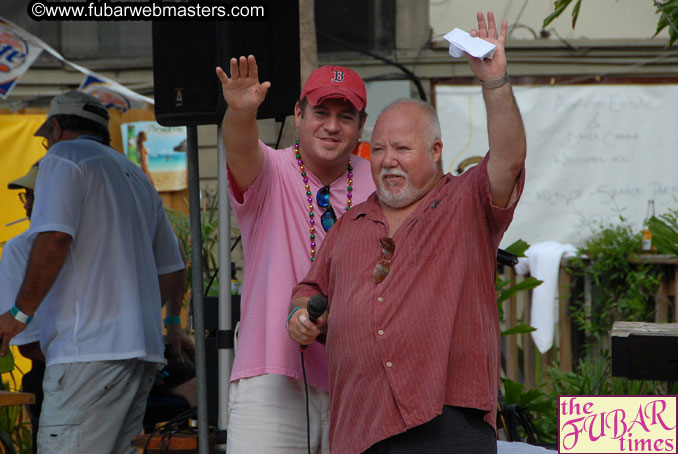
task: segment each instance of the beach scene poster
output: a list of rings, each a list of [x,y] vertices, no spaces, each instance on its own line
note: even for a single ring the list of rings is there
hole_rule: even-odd
[[[153,121],[140,121],[121,124],[122,141],[125,155],[132,161],[139,165],[152,182],[159,192],[175,191],[187,189],[186,138],[186,127],[164,127]]]

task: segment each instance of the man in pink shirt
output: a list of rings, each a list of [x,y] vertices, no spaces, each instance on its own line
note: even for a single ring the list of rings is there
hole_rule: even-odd
[[[443,175],[440,126],[435,111],[427,104],[407,99],[394,102],[378,118],[372,137],[371,166],[377,192],[340,219],[329,234],[306,278],[295,288],[290,310],[295,309],[289,324],[290,337],[301,344],[310,344],[326,327],[331,405],[330,443],[331,453],[447,453],[482,454],[496,452],[495,422],[499,376],[500,338],[494,288],[497,249],[524,186],[525,132],[506,72],[505,45],[507,25],[505,21],[498,36],[494,16],[490,11],[487,26],[483,14],[478,12],[478,30],[471,33],[498,45],[493,60],[468,59],[474,74],[481,80],[487,111],[490,150],[481,163],[460,176]],[[326,323],[310,323],[306,306],[311,295],[328,295],[329,305]]]
[[[316,69],[306,81],[295,109],[295,120],[300,140],[293,146],[283,150],[274,150],[258,140],[256,110],[263,101],[271,83],[259,81],[255,57],[249,56],[230,60],[230,77],[220,68],[216,68],[228,106],[223,122],[223,139],[227,154],[229,188],[232,204],[242,235],[245,260],[240,329],[229,394],[228,453],[307,452],[305,397],[299,348],[287,335],[285,321],[292,288],[307,272],[326,233],[337,219],[354,204],[364,201],[375,190],[368,161],[351,154],[358,144],[366,116],[366,89],[360,76],[350,69],[337,66],[326,66]],[[309,387],[311,451],[315,453],[329,453],[329,379],[323,345],[314,345],[305,351],[305,365]]]

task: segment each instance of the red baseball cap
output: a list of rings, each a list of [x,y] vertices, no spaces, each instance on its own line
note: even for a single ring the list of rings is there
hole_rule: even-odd
[[[307,98],[311,105],[316,106],[326,99],[331,99],[342,98],[348,101],[359,111],[365,110],[366,102],[366,91],[364,83],[361,77],[354,71],[348,68],[340,66],[322,66],[313,71],[306,81],[301,92],[300,99]]]

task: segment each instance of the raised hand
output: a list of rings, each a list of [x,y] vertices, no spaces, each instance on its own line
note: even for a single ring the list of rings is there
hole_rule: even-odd
[[[477,78],[484,81],[502,78],[506,72],[507,64],[505,52],[505,46],[508,26],[507,21],[503,21],[500,32],[498,35],[494,14],[491,10],[487,14],[487,24],[482,12],[477,12],[478,29],[471,29],[470,36],[479,37],[497,46],[492,60],[487,58],[483,60],[466,55],[472,70]]]
[[[247,57],[242,56],[238,59],[234,58],[230,59],[230,68],[231,78],[226,74],[221,67],[216,67],[216,73],[222,84],[222,89],[223,95],[230,109],[242,111],[255,111],[264,100],[267,92],[271,84],[267,81],[260,84],[258,76],[258,69],[255,58],[252,54]]]

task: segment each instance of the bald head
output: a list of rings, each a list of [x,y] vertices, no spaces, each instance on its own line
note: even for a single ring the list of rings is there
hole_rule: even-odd
[[[407,98],[399,98],[392,102],[382,109],[377,122],[382,115],[388,111],[397,108],[406,110],[410,110],[415,113],[416,117],[420,119],[420,125],[421,131],[417,131],[424,136],[431,144],[437,139],[442,139],[441,129],[439,119],[437,113],[429,103],[419,100]]]

